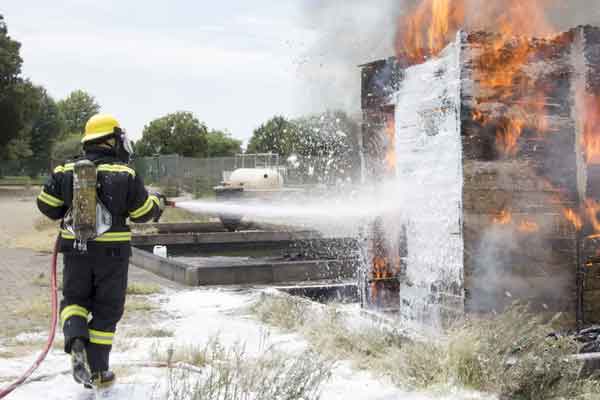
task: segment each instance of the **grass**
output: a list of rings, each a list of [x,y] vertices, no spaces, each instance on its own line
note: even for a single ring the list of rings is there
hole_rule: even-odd
[[[160,285],[147,283],[143,283],[135,282],[137,283],[132,283],[128,285],[126,294],[131,295],[146,295],[157,294],[161,292],[161,288]]]
[[[4,343],[6,348],[0,350],[0,358],[13,358],[22,357],[26,355],[39,352],[42,347],[46,344],[48,332],[44,331],[42,335],[29,338],[20,338],[18,341],[15,335]],[[52,350],[62,351],[64,348],[64,340],[59,329],[57,329],[56,335],[52,345]]]
[[[58,232],[58,228],[56,223],[44,217],[40,217],[33,222],[34,229],[28,233],[20,235],[14,238],[11,243],[11,247],[32,249],[33,250],[46,253],[51,253],[54,247]]]
[[[35,322],[48,321],[51,315],[51,307],[50,302],[48,296],[40,296],[31,299],[31,301],[20,306],[14,310],[14,315],[17,317],[29,320]]]
[[[46,273],[42,272],[33,277],[31,283],[36,286],[46,288],[50,287],[50,277]],[[57,287],[60,291],[62,288],[63,281],[62,276],[62,268],[58,267],[57,270]]]
[[[59,226],[59,222],[55,221],[43,216],[39,217],[38,217],[34,220],[33,225],[34,229],[39,232],[43,232],[49,230],[53,230],[51,231],[57,232]]]
[[[600,383],[578,378],[580,364],[565,361],[567,355],[577,353],[578,345],[569,337],[558,337],[550,335],[558,318],[549,319],[539,315],[529,313],[526,306],[516,305],[504,313],[490,318],[468,319],[448,330],[445,337],[437,341],[414,341],[396,333],[369,327],[353,328],[332,306],[319,311],[305,301],[287,296],[263,296],[251,308],[252,313],[263,322],[303,334],[320,353],[337,360],[350,359],[356,367],[370,370],[387,377],[397,385],[419,389],[424,389],[457,384],[462,387],[488,392],[500,393],[501,398],[525,400],[595,398],[600,395]]]
[[[33,178],[26,176],[5,176],[0,179],[0,186],[20,186],[41,185],[45,182],[45,178]]]
[[[200,375],[174,369],[169,370],[167,393],[160,399],[213,400],[246,400],[250,399],[273,400],[318,400],[322,386],[330,377],[333,364],[312,351],[307,351],[290,359],[289,355],[270,348],[262,348],[257,355],[249,355],[243,345],[238,344],[228,347],[220,343],[218,339],[211,339],[205,347],[195,348],[171,348],[165,353],[156,352],[157,361],[184,362],[203,369]]]
[[[173,223],[192,222],[196,223],[209,222],[210,218],[206,216],[202,215],[195,214],[183,209],[171,207],[167,207],[164,212],[161,218],[160,222],[165,223]]]
[[[127,297],[125,305],[125,311],[129,313],[130,312],[147,312],[156,310],[157,306],[148,300],[142,297]]]
[[[170,330],[163,328],[152,328],[144,329],[140,328],[133,331],[128,332],[127,335],[128,337],[141,338],[161,338],[172,337],[174,336],[174,332]]]
[[[191,346],[187,346],[169,347],[166,352],[161,351],[156,345],[152,348],[151,352],[153,360],[157,361],[177,363],[181,362],[192,365],[196,367],[203,367],[207,365],[210,357],[214,360],[217,359],[220,344],[211,340],[205,347]],[[211,352],[211,356],[209,356],[209,352]]]
[[[5,348],[4,350],[0,350],[0,358],[4,359],[15,358],[19,357],[19,353],[14,349],[6,350]]]

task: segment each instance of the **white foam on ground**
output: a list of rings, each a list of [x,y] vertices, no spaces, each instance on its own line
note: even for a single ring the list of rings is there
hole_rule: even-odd
[[[220,340],[225,346],[244,342],[248,353],[258,352],[266,333],[269,343],[293,356],[306,349],[307,343],[299,334],[287,334],[264,325],[244,314],[242,310],[256,298],[257,293],[249,291],[211,290],[198,289],[166,295],[162,306],[164,318],[159,324],[175,331],[175,337],[137,341],[136,347],[124,353],[112,353],[112,363],[150,360],[152,349],[156,344],[165,350],[172,343],[202,346],[217,334]],[[489,397],[461,391],[454,393],[410,393],[399,389],[384,379],[363,371],[354,370],[349,363],[341,363],[334,369],[332,379],[324,385],[321,398],[329,400],[433,400],[489,399]],[[74,383],[70,375],[59,375],[47,381],[31,383],[20,388],[8,397],[12,400],[81,400],[94,398],[91,392]],[[162,393],[166,380],[166,371],[157,369],[140,369],[121,379],[115,390],[103,398],[125,400],[147,400]],[[35,357],[31,355],[23,358],[0,360],[0,376],[14,376],[28,367]],[[69,358],[58,351],[53,351],[36,375],[51,373],[69,368]]]

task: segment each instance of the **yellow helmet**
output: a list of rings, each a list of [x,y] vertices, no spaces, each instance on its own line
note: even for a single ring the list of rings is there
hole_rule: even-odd
[[[116,133],[114,129],[120,130],[120,125],[117,119],[111,115],[107,114],[96,114],[90,118],[86,124],[85,129],[84,135],[81,142],[83,143],[101,138],[102,137],[111,135]]]

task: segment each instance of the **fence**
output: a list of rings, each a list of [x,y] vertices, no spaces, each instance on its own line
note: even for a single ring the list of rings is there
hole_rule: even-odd
[[[47,175],[53,164],[46,159],[21,159],[19,160],[0,160],[0,178],[9,177],[31,177],[33,178]]]
[[[330,159],[315,157],[296,157],[290,160],[281,161],[277,155],[272,155],[270,159],[259,156],[244,156],[220,158],[190,158],[171,155],[167,156],[147,157],[139,158],[134,161],[134,167],[147,183],[160,183],[170,179],[175,179],[180,184],[191,187],[194,181],[203,180],[207,186],[217,185],[228,177],[228,173],[238,168],[261,168],[268,167],[278,169],[288,185],[301,185],[318,184],[333,185],[342,180],[358,181],[360,177],[360,165],[345,164],[336,166]]]
[[[133,167],[147,184],[164,185],[174,185],[188,191],[201,192],[210,190],[224,180],[228,178],[229,174],[237,168],[275,168],[282,174],[287,185],[312,185],[317,184],[334,185],[341,181],[357,181],[360,176],[360,165],[352,165],[347,163],[343,165],[336,165],[331,159],[315,157],[296,157],[285,160],[281,160],[278,155],[265,154],[261,155],[246,155],[234,157],[210,158],[192,158],[175,155],[165,155],[153,157],[144,157],[136,158],[133,162]],[[27,160],[0,161],[0,177],[22,177],[29,176],[33,177],[47,175],[52,167],[63,162],[30,159]]]

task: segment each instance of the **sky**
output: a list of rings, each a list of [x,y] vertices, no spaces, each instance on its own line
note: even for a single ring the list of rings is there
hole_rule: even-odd
[[[10,36],[22,43],[23,75],[44,86],[57,100],[77,89],[84,89],[96,97],[103,111],[115,115],[133,138],[139,138],[144,126],[153,119],[175,111],[191,111],[211,128],[228,130],[235,138],[248,139],[256,127],[274,115],[296,116],[302,112],[296,100],[303,90],[298,78],[298,64],[304,61],[303,56],[317,39],[318,33],[303,23],[300,0],[282,1],[252,0],[193,1],[113,0],[103,1],[75,0],[45,1],[3,0],[0,9],[6,20]]]
[[[65,98],[72,90],[82,89],[95,96],[105,112],[115,115],[134,139],[140,138],[145,125],[154,119],[176,111],[191,111],[211,129],[227,130],[235,137],[247,141],[255,128],[277,114],[292,118],[333,109],[341,109],[355,115],[360,114],[360,64],[392,55],[397,9],[402,0],[224,0],[217,1],[93,0],[1,0],[0,11],[4,16],[11,36],[22,43],[23,75],[44,86],[55,99]]]

